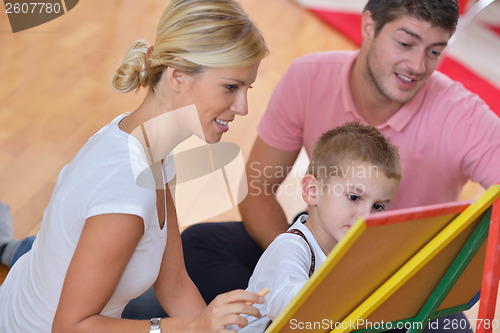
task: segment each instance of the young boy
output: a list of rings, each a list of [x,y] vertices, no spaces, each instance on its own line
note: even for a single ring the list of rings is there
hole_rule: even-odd
[[[315,145],[308,170],[302,181],[302,195],[308,206],[308,214],[301,215],[289,229],[287,233],[279,235],[263,253],[250,279],[247,291],[258,292],[264,288],[269,288],[265,304],[255,304],[262,314],[262,318],[247,317],[249,324],[239,332],[263,332],[271,320],[275,319],[300,290],[311,276],[326,259],[327,255],[345,235],[360,215],[384,211],[394,195],[401,179],[401,166],[397,148],[388,142],[384,136],[374,127],[351,122],[323,134]]]

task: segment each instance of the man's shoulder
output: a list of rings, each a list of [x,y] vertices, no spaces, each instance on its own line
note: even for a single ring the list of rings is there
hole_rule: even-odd
[[[419,93],[422,100],[415,104],[419,111],[417,115],[426,119],[437,126],[444,124],[440,128],[441,133],[444,133],[444,129],[454,132],[458,123],[466,123],[469,125],[476,121],[484,121],[484,119],[490,119],[494,114],[490,107],[477,94],[470,91],[461,83],[438,71],[434,71],[426,84],[425,88]]]
[[[355,51],[322,51],[308,54],[300,57],[296,59],[292,62],[292,67],[322,67],[324,70],[324,66],[342,66],[351,59],[356,56],[357,52]]]
[[[475,94],[464,87],[462,83],[451,78],[445,74],[436,70],[433,73],[429,79],[428,84],[430,92],[431,90],[435,95],[439,95],[439,98],[441,98],[448,95],[452,95],[456,97],[479,97]]]
[[[462,114],[465,112],[470,115],[480,110],[486,112],[492,112],[491,109],[481,97],[475,93],[470,91],[461,83],[438,71],[434,71],[426,84],[424,104],[422,105],[426,108],[432,108],[439,107],[441,111],[448,110],[455,115]],[[444,118],[447,113],[440,112]]]

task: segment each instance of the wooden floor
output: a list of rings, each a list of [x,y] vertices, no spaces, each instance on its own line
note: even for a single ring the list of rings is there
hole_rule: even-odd
[[[0,14],[0,70],[0,199],[10,204],[14,214],[16,238],[36,234],[43,212],[55,183],[58,172],[67,163],[92,134],[119,114],[136,109],[145,92],[122,94],[115,92],[109,84],[110,78],[131,43],[138,38],[153,42],[157,21],[166,2],[155,0],[142,1],[128,0],[80,1],[72,11],[57,19],[38,27],[15,34],[11,33],[5,13]],[[249,95],[249,115],[234,122],[223,140],[237,142],[246,158],[256,135],[256,127],[274,86],[294,58],[313,51],[332,49],[354,49],[352,43],[328,28],[314,17],[289,0],[246,0],[241,2],[264,34],[271,53],[262,63],[258,79]]]
[[[138,38],[153,42],[157,21],[166,2],[157,0],[140,1],[134,0],[86,0],[79,2],[75,8],[59,18],[33,29],[12,34],[5,11],[0,13],[0,112],[0,199],[11,206],[14,217],[15,237],[20,238],[37,233],[44,209],[47,204],[59,171],[68,162],[92,134],[119,114],[136,109],[144,96],[144,92],[124,94],[116,93],[109,84],[110,78],[131,43]],[[223,140],[237,143],[242,149],[243,157],[247,157],[256,134],[256,127],[274,87],[293,59],[308,53],[322,50],[355,49],[355,45],[290,0],[240,0],[243,6],[262,31],[272,53],[261,63],[258,79],[249,94],[249,114],[233,123]],[[461,199],[474,198],[483,190],[476,184],[468,184]],[[240,218],[234,208],[212,220],[230,220]],[[283,201],[287,210],[295,211],[288,202],[286,197]]]

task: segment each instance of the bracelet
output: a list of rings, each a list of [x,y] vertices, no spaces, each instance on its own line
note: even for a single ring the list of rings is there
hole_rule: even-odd
[[[161,333],[161,329],[160,324],[161,318],[152,318],[150,321],[150,333]]]

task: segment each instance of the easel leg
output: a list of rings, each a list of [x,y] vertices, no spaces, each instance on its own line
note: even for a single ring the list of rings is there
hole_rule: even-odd
[[[477,324],[476,325],[476,333],[491,333],[492,329],[495,311],[499,280],[500,280],[500,200],[497,200],[493,205],[485,260],[479,307]]]
[[[488,236],[488,230],[491,213],[491,209],[488,209],[477,225],[475,229],[443,277],[418,314],[414,319],[414,323],[422,323],[423,325],[419,328],[416,326],[408,330],[408,333],[421,333],[428,323],[430,319],[439,307],[460,277],[467,267]]]

